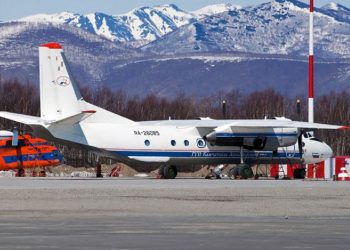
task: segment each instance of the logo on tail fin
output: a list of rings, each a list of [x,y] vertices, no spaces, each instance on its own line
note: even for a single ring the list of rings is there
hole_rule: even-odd
[[[61,86],[68,86],[70,84],[70,80],[69,78],[65,76],[60,76],[62,77],[58,77],[56,81],[57,84]]]

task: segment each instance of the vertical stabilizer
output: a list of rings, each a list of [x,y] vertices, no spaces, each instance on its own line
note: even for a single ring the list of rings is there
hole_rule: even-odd
[[[40,99],[41,117],[43,120],[56,121],[81,113],[83,107],[79,107],[85,102],[79,102],[81,95],[79,90],[70,73],[61,45],[57,43],[49,43],[39,46],[39,52],[40,78]]]

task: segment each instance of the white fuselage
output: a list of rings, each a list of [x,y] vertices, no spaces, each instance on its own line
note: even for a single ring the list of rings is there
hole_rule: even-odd
[[[69,141],[74,141],[78,143],[106,151],[112,156],[120,161],[130,164],[143,165],[161,165],[165,164],[176,165],[201,164],[220,164],[239,163],[241,158],[240,147],[234,146],[220,146],[212,145],[202,138],[212,129],[208,128],[201,130],[197,127],[191,126],[190,121],[164,121],[160,124],[156,122],[146,122],[124,125],[119,125],[111,123],[92,123],[83,121],[72,131],[70,127],[58,126],[49,126],[48,130],[52,133],[54,137]],[[322,142],[314,140],[311,138],[304,138],[303,156],[300,154],[298,145],[297,143],[287,147],[279,147],[277,151],[251,150],[244,150],[243,158],[245,163],[316,163],[332,156],[332,151],[328,145]],[[222,121],[218,120],[212,120],[213,125],[219,126]],[[200,126],[201,121],[193,120],[192,122]]]

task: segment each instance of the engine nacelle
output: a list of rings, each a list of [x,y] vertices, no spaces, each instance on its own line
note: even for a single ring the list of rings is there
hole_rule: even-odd
[[[271,151],[275,150],[279,147],[287,147],[296,144],[298,137],[298,130],[295,128],[256,128],[252,129],[246,128],[235,129],[227,128],[222,131],[215,130],[208,134],[204,137],[210,144],[218,146],[231,146],[244,147],[248,149],[261,150],[266,150]]]

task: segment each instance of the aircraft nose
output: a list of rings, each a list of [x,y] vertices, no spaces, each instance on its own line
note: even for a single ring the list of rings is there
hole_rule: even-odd
[[[323,156],[322,158],[325,159],[331,158],[333,155],[333,151],[332,149],[328,144],[324,143],[322,152]]]

